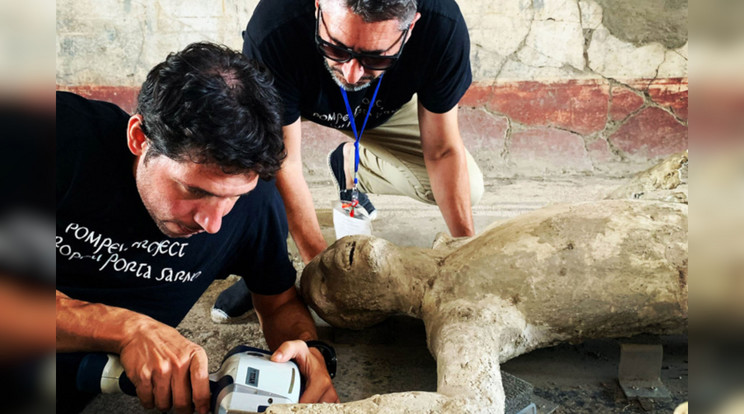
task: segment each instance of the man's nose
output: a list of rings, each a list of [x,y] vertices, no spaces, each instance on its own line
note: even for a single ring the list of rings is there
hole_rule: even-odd
[[[222,219],[230,210],[233,204],[233,202],[229,199],[224,199],[214,198],[203,203],[194,215],[194,221],[206,231],[211,234],[217,233],[221,227]]]
[[[352,59],[342,65],[342,72],[344,76],[346,82],[350,84],[354,84],[358,82],[365,73],[364,67],[359,63],[357,59]]]

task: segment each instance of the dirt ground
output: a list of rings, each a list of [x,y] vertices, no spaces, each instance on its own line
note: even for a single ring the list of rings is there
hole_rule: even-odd
[[[639,413],[648,412],[671,413],[678,404],[688,399],[688,341],[686,335],[672,336],[647,336],[614,340],[598,340],[577,344],[565,344],[532,352],[509,361],[501,369],[533,385],[538,413]],[[318,319],[320,337],[336,347],[339,367],[334,383],[342,401],[353,401],[377,394],[405,391],[436,391],[436,363],[426,348],[423,322],[406,317],[395,317],[362,332],[332,328]],[[490,224],[555,202],[574,202],[600,199],[627,179],[616,177],[575,176],[544,179],[489,179],[484,198],[473,210],[478,232]],[[177,328],[186,336],[205,348],[210,358],[210,371],[215,371],[223,355],[238,344],[267,348],[255,315],[245,323],[234,325],[217,325],[210,320],[209,311],[218,294],[237,279],[233,276],[226,280],[216,280]],[[447,230],[437,208],[394,196],[371,196],[380,214],[373,226],[373,233],[400,245],[430,246],[436,233]],[[673,396],[671,400],[642,405],[636,401],[627,401],[616,382],[621,343],[659,343],[665,348],[661,379]],[[113,414],[144,412],[136,398],[118,395],[105,395],[97,398],[84,412]],[[334,238],[330,209],[335,190],[328,181],[321,181],[312,189],[325,237],[331,242]],[[302,266],[290,241],[290,251],[298,268]]]

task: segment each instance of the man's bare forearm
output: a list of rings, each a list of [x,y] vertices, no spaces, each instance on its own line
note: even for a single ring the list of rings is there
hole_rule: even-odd
[[[265,338],[270,349],[274,350],[286,341],[299,339],[306,341],[318,338],[315,324],[306,306],[299,297],[294,286],[287,291],[275,297],[271,296],[253,295],[254,303]]]
[[[433,193],[441,212],[450,232],[453,237],[473,236],[475,233],[472,215],[471,203],[470,186],[465,153],[454,151],[435,161],[427,161],[427,168],[430,178]]]
[[[467,164],[466,151],[461,138],[457,118],[457,106],[445,113],[434,113],[427,111],[419,101],[419,122],[421,131],[422,145],[427,172],[429,176],[433,194],[450,232],[453,237],[470,236],[474,235],[474,229],[471,206],[470,182]]]
[[[333,402],[338,402],[338,396],[333,385],[323,356],[317,349],[309,348],[303,341],[317,339],[317,334],[314,322],[306,306],[299,296],[295,287],[293,286],[281,294],[268,296],[253,294],[254,304],[264,335],[269,347],[273,351],[272,360],[278,362],[285,362],[293,358],[306,380],[306,387],[300,399],[300,403]]]
[[[299,251],[304,263],[308,262],[327,247],[326,243],[322,235],[309,188],[301,173],[297,174],[287,170],[280,174],[277,180],[277,186],[284,201],[290,233]]]
[[[293,123],[282,127],[287,155],[277,176],[277,187],[283,199],[287,215],[289,230],[303,260],[306,264],[327,247],[326,243],[322,235],[309,188],[303,176],[301,153],[301,123],[299,119]]]
[[[98,351],[119,353],[123,345],[139,325],[157,322],[146,316],[126,309],[82,301],[71,298],[57,290],[56,295],[56,343],[58,352],[75,351]]]

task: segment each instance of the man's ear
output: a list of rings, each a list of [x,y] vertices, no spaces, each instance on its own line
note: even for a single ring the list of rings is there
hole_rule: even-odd
[[[131,116],[128,123],[127,132],[127,142],[129,150],[136,156],[140,156],[146,153],[148,141],[142,129],[143,118],[141,114],[136,114]]]
[[[421,15],[421,14],[417,12],[414,17],[414,18],[411,23],[409,28],[409,32],[411,32],[412,32],[416,22],[420,19]],[[410,33],[409,34],[408,38],[410,39]]]

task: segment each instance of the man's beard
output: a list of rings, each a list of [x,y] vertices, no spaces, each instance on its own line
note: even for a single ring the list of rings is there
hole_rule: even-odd
[[[366,88],[371,84],[375,77],[370,75],[365,75],[360,78],[358,82],[354,84],[350,84],[345,81],[342,72],[339,70],[331,67],[326,59],[324,59],[324,63],[326,68],[330,74],[335,83],[339,86],[345,90],[349,92],[354,92],[362,90]]]
[[[170,238],[187,238],[199,233],[203,232],[203,229],[199,229],[187,226],[179,221],[175,220],[165,220],[158,218],[154,211],[145,204],[145,208],[159,230],[165,235]],[[175,232],[167,226],[167,223],[174,223],[178,228]]]
[[[159,230],[169,238],[188,238],[196,234],[203,232],[200,228],[199,230],[185,226],[185,225],[177,221],[173,220],[169,221],[157,219],[151,211],[150,214]],[[173,232],[167,225],[167,223],[172,223],[179,227],[177,231]]]

